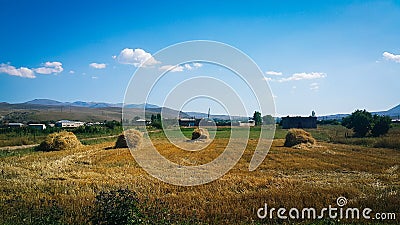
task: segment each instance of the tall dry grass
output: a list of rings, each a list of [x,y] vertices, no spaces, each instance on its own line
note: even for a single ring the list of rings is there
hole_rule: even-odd
[[[258,224],[265,223],[272,224],[289,222],[280,220],[259,220],[255,212],[266,203],[272,207],[311,207],[320,208],[334,205],[337,197],[344,196],[349,199],[349,206],[371,207],[375,212],[392,212],[397,210],[400,203],[400,152],[388,149],[378,149],[329,143],[322,143],[306,150],[283,147],[284,140],[280,139],[274,141],[271,149],[265,160],[257,170],[249,173],[248,168],[257,140],[251,139],[244,154],[238,164],[220,179],[204,185],[189,187],[181,187],[164,183],[152,177],[137,165],[128,149],[104,150],[113,147],[114,141],[91,146],[84,146],[74,149],[55,152],[35,152],[19,157],[15,156],[2,158],[0,162],[1,173],[0,178],[0,207],[2,211],[0,218],[0,224],[35,224],[49,221],[72,224],[83,224],[90,223],[89,219],[93,214],[96,196],[103,192],[121,189],[131,190],[137,198],[143,218],[147,223],[198,224]],[[210,161],[221,153],[228,140],[224,138],[215,139],[206,150],[195,152],[181,151],[164,139],[158,138],[155,143],[160,153],[170,160],[187,165],[195,165]]]

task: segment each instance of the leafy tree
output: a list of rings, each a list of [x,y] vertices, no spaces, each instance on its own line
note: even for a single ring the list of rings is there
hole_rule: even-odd
[[[360,137],[365,137],[371,129],[372,128],[371,124],[373,120],[371,113],[370,113],[365,110],[357,110],[354,112],[349,116],[345,117],[342,121],[342,125],[346,127],[347,128],[351,129],[355,132],[355,136]]]
[[[258,126],[262,124],[262,120],[261,113],[257,111],[255,111],[253,117],[254,122],[255,120],[255,125]]]
[[[266,115],[262,117],[263,123],[264,124],[268,125],[273,124],[275,123],[275,119],[270,115]]]
[[[374,115],[373,120],[374,125],[371,131],[371,134],[376,137],[387,133],[390,127],[391,122],[391,118],[388,116],[384,116]]]
[[[151,126],[158,129],[162,129],[162,126],[161,115],[159,114],[158,113],[155,117],[152,113],[151,118]]]
[[[357,110],[349,116],[342,119],[342,125],[348,128],[353,130],[355,132],[355,136],[360,137],[365,137],[370,131],[373,136],[379,136],[387,133],[390,127],[391,121],[390,117],[386,116],[382,116],[376,115],[372,116],[370,113],[365,110]]]

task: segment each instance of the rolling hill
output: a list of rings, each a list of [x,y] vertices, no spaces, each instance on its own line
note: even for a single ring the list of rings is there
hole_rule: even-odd
[[[108,121],[113,120],[120,121],[122,117],[122,104],[115,104],[96,102],[81,102],[68,103],[45,99],[36,99],[25,103],[11,104],[4,102],[0,103],[0,121],[17,122],[21,122],[25,123],[29,122],[52,121],[57,121],[63,119],[84,121],[87,122],[94,122],[108,120]],[[165,116],[171,118],[179,112],[175,110],[167,108],[162,108],[158,106],[149,104],[131,104],[125,108],[132,116],[139,115],[144,106],[146,109],[146,117],[150,117],[153,114],[159,113],[164,109]],[[181,112],[179,113],[183,116],[189,116]]]

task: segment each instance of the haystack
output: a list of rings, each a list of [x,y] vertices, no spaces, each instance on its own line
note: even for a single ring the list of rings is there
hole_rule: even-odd
[[[290,129],[286,135],[285,140],[284,146],[288,147],[292,147],[299,144],[310,144],[312,145],[316,143],[316,141],[311,135],[311,134],[301,129]]]
[[[43,142],[38,146],[38,150],[43,151],[55,151],[71,149],[81,146],[82,144],[72,132],[62,131],[61,132],[57,132],[55,133],[49,134]]]
[[[210,135],[209,134],[207,130],[203,128],[196,128],[192,133],[192,138],[190,139],[195,140],[201,140],[208,139]]]
[[[124,131],[122,134],[119,135],[115,144],[114,148],[128,148],[128,147],[132,148],[136,148],[141,144],[143,135],[142,134],[140,131],[132,129]]]

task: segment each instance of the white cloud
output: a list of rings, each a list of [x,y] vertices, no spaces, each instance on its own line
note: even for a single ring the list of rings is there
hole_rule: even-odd
[[[115,55],[113,55],[112,58],[115,59],[118,57]]]
[[[102,63],[90,63],[89,66],[96,69],[102,69],[106,68],[106,64]]]
[[[384,52],[383,55],[383,57],[387,60],[393,61],[399,63],[400,63],[400,55],[396,55],[388,52]]]
[[[282,82],[290,81],[307,80],[323,78],[327,77],[325,73],[321,73],[317,72],[308,73],[302,72],[304,73],[295,73],[291,76],[287,78],[278,79],[277,81]]]
[[[199,63],[193,63],[193,65],[195,68],[199,68],[203,66],[203,64]]]
[[[172,65],[166,65],[159,67],[159,70],[165,71],[176,72],[182,72],[186,70],[191,70],[199,68],[203,66],[203,64],[199,63],[195,63],[189,64],[191,63],[186,63],[186,64],[174,66]]]
[[[34,78],[36,77],[34,73],[35,72],[30,69],[25,67],[15,68],[15,67],[8,64],[0,64],[0,73],[5,73],[14,76],[16,76],[28,78]]]
[[[120,53],[117,58],[119,63],[124,64],[128,64],[133,65],[136,67],[147,67],[155,65],[161,63],[152,57],[150,53],[148,53],[142,49],[136,49],[124,48]]]
[[[193,69],[191,65],[190,67],[190,64],[184,64],[185,68],[189,70],[192,70]]]
[[[70,70],[69,72],[70,74],[74,74],[76,72],[74,70]]]
[[[267,75],[280,76],[282,75],[282,72],[270,71],[268,71],[264,73]]]
[[[41,74],[61,73],[63,70],[62,63],[60,62],[47,62],[43,64],[43,67],[40,67],[32,70],[35,72]]]
[[[317,83],[311,83],[310,86],[310,90],[312,90],[317,91],[319,88],[319,84]]]
[[[184,67],[180,65],[176,66],[168,65],[163,65],[165,66],[161,66],[159,69],[159,70],[173,72],[180,72],[184,71]]]
[[[267,81],[272,81],[272,78],[268,77],[264,77],[263,79]]]
[[[98,79],[98,77],[97,76],[93,76],[90,78],[94,79]]]

